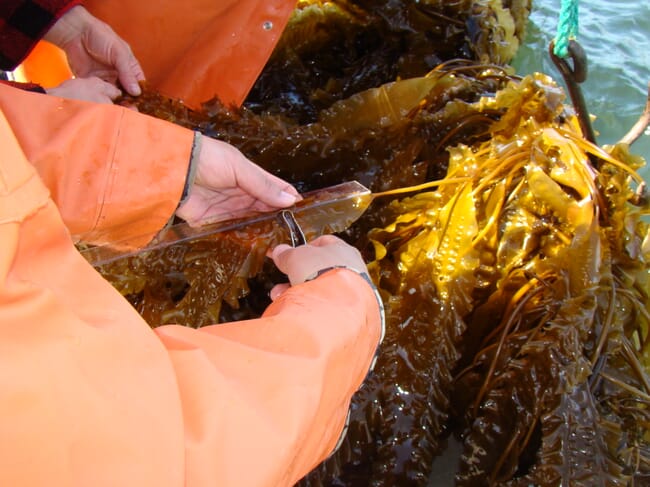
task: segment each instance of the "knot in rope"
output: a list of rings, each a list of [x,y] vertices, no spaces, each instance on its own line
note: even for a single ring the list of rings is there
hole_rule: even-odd
[[[564,58],[568,56],[568,49],[569,41],[576,39],[578,32],[578,0],[562,0],[560,15],[554,46],[554,54],[559,57]]]

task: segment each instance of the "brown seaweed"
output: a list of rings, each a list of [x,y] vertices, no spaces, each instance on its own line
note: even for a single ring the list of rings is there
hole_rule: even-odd
[[[245,105],[256,112],[280,115],[302,124],[314,122],[322,110],[357,93],[397,80],[422,76],[442,63],[454,59],[465,59],[483,63],[504,65],[512,59],[522,38],[531,7],[531,0],[473,2],[466,0],[451,1],[431,0],[405,0],[303,1],[298,2],[292,18],[276,50],[248,97]]]
[[[644,283],[648,265],[639,249],[646,229],[626,202],[633,194],[623,183],[633,170],[618,162],[596,175],[583,148],[608,157],[571,134],[576,124],[559,116],[556,89],[540,76],[509,87],[488,103],[511,107],[494,126],[490,141],[478,147],[453,148],[449,176],[471,175],[471,182],[446,187],[424,200],[425,195],[395,203],[398,219],[383,230],[370,233],[382,250],[378,255],[392,256],[386,267],[401,270],[400,283],[409,283],[410,274],[419,275],[423,269],[435,269],[428,279],[436,284],[427,300],[447,300],[458,313],[446,336],[455,341],[463,359],[455,363],[458,354],[441,358],[445,366],[455,369],[452,413],[465,446],[456,477],[457,485],[492,485],[507,481],[519,485],[562,485],[583,482],[589,485],[627,485],[633,476],[647,476],[647,424],[623,419],[602,402],[600,387],[613,360],[619,374],[628,369],[629,377],[606,381],[622,402],[637,404],[641,418],[647,406],[647,372],[643,367],[643,347],[647,334],[647,319],[640,310],[647,295],[631,289],[623,299],[618,291],[621,274],[632,282]],[[587,401],[584,415],[567,422],[573,401]],[[618,315],[614,310],[622,309],[630,294],[635,297],[637,314]],[[616,215],[616,222],[628,220],[627,228],[617,223],[618,235],[600,214]],[[619,451],[635,451],[635,464],[621,458]],[[627,242],[637,261],[633,262],[620,242]],[[620,340],[628,342],[625,356],[620,353]],[[635,350],[625,332],[640,344]],[[444,243],[451,238],[457,243],[453,248]],[[409,320],[418,320],[416,307]],[[395,231],[407,238],[396,238]]]

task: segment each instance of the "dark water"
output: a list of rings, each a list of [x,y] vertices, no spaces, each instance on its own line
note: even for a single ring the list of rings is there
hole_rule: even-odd
[[[638,119],[645,105],[650,77],[650,0],[586,0],[579,3],[579,29],[577,40],[582,46],[588,57],[588,79],[581,85],[588,110],[597,117],[593,124],[599,145],[614,143],[627,133]],[[548,43],[556,36],[561,0],[533,0],[533,9],[528,26],[527,37],[513,64],[518,74],[528,74],[536,71],[546,73],[563,85],[562,77],[548,55]],[[650,182],[650,130],[646,131],[632,146],[632,152],[645,158],[647,165],[639,172]]]

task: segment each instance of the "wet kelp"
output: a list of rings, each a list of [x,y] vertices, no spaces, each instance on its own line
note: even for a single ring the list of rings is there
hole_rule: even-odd
[[[288,219],[282,212],[246,212],[239,218],[200,227],[201,233],[197,235],[182,222],[166,228],[155,242],[138,252],[115,255],[103,247],[82,249],[82,254],[97,265],[100,270],[152,326],[171,323],[195,327],[259,315],[269,304],[268,293],[275,282],[286,282],[286,275],[275,276],[265,259],[267,251],[281,243],[299,244],[325,234],[337,233],[347,229],[367,208],[373,195],[366,188],[353,181],[327,188],[302,194],[302,200],[293,205]],[[257,276],[264,288],[251,292],[249,280]],[[246,297],[246,304],[241,310],[239,300]],[[300,238],[294,236],[297,222]],[[266,262],[266,272],[261,272]]]
[[[418,184],[444,176],[448,156],[443,149],[449,141],[468,140],[487,135],[486,128],[496,113],[478,113],[473,106],[483,93],[493,93],[510,78],[501,67],[492,65],[468,66],[463,63],[443,66],[425,76],[392,83],[368,90],[336,103],[321,113],[320,121],[302,126],[273,115],[258,115],[247,109],[237,110],[225,107],[215,100],[208,104],[202,112],[189,110],[176,101],[167,99],[146,89],[138,99],[128,101],[136,104],[140,111],[189,127],[230,142],[258,164],[295,184],[302,192],[356,179],[377,192]],[[265,306],[240,306],[238,299],[250,295],[248,278],[265,279],[257,275],[263,267],[266,248],[283,240],[282,231],[272,225],[259,229],[255,227],[218,236],[212,249],[205,241],[175,246],[105,266],[102,270],[150,322],[158,324],[177,322],[191,326],[201,326],[215,321],[256,316]],[[360,223],[349,230],[348,240],[353,243],[364,237],[384,202],[378,201]],[[214,285],[220,292],[208,292],[211,274],[227,280]],[[260,288],[268,293],[270,282],[259,282]],[[241,253],[244,264],[231,261]],[[220,250],[225,236],[230,248]],[[202,247],[198,254],[192,250],[195,245]],[[244,248],[233,251],[235,244]]]
[[[409,408],[417,395],[432,409],[427,431],[444,434],[450,423],[465,445],[456,476],[457,485],[629,485],[634,477],[639,482],[648,476],[648,375],[647,254],[642,247],[648,230],[627,202],[633,195],[628,183],[640,161],[616,147],[617,160],[583,142],[573,118],[563,115],[557,89],[542,75],[512,85],[481,104],[506,110],[500,120],[492,125],[490,140],[474,146],[460,145],[452,148],[447,177],[462,181],[394,203],[386,211],[393,213],[389,226],[369,232],[378,254],[372,272],[385,295],[393,331],[406,336],[410,327],[419,329],[408,338],[434,341],[436,353],[427,357],[428,397],[403,380],[390,384],[388,376],[370,378],[381,383],[375,402],[366,406],[365,418],[383,417],[376,454],[389,443],[403,448],[414,440],[392,408],[386,408],[381,397],[402,397],[403,407]],[[401,367],[407,375],[418,369],[423,350],[397,338],[391,345],[398,347],[391,363],[379,362],[377,376]],[[589,153],[603,158],[598,173],[589,163]],[[397,476],[391,485],[405,485]],[[383,458],[381,469],[392,459]]]
[[[559,88],[543,75],[521,79],[504,76],[481,81],[482,66],[468,76],[452,70],[434,73],[420,82],[433,90],[441,80],[457,79],[456,85],[472,86],[478,91],[500,84],[494,96],[487,91],[474,102],[455,100],[440,105],[431,95],[406,105],[407,120],[394,125],[402,140],[408,134],[422,149],[427,125],[454,116],[454,127],[474,128],[477,133],[447,146],[434,136],[434,147],[445,147],[449,158],[436,189],[374,207],[345,236],[370,257],[372,274],[385,299],[389,328],[376,368],[354,399],[349,432],[340,450],[303,481],[302,485],[426,485],[434,457],[442,452],[449,434],[459,436],[465,447],[457,469],[457,485],[592,485],[629,485],[634,478],[641,484],[648,474],[648,280],[647,227],[639,218],[647,208],[630,205],[629,201],[645,204],[635,169],[643,163],[620,146],[606,152],[585,142]],[[221,249],[222,242],[198,242],[175,251],[159,268],[150,264],[120,276],[114,272],[107,277],[146,276],[144,302],[156,291],[181,288],[156,280],[155,276],[183,276],[194,300],[179,300],[186,309],[173,311],[170,318],[190,324],[203,323],[192,313],[210,310],[216,295],[207,291],[224,276],[215,275],[214,265],[233,265],[243,295],[249,291],[245,277],[257,276],[246,299],[222,299],[240,307],[237,314],[221,314],[222,321],[255,314],[264,307],[257,300],[272,279],[261,269],[258,250],[257,266],[241,274],[235,248]],[[413,165],[409,158],[393,178],[390,164],[377,166],[377,185],[424,181],[428,162],[440,173],[439,160],[423,160]],[[394,140],[389,126],[375,121],[347,133],[351,139],[363,141],[370,131],[382,143]],[[265,118],[247,115],[237,120],[241,131],[263,127]],[[356,110],[378,98],[367,93],[336,110]],[[591,164],[589,156],[598,158],[598,172]],[[199,279],[191,280],[193,270],[202,271]],[[442,140],[453,140],[453,129]]]
[[[605,150],[585,144],[561,90],[545,75],[519,79],[502,66],[508,55],[497,53],[507,29],[499,30],[500,16],[510,15],[509,25],[521,25],[526,2],[347,2],[301,3],[286,33],[297,36],[281,44],[242,111],[223,106],[215,100],[198,113],[150,92],[136,102],[141,110],[231,142],[255,161],[306,190],[357,178],[376,192],[437,180],[439,185],[406,198],[378,198],[360,221],[342,235],[365,253],[388,310],[388,330],[377,365],[353,400],[350,427],[341,449],[305,478],[300,485],[365,486],[427,485],[433,459],[444,451],[452,434],[464,445],[456,470],[456,485],[643,485],[648,482],[648,399],[648,261],[647,226],[639,219],[647,204],[635,169],[643,163],[621,146]],[[264,308],[267,289],[277,277],[264,262],[259,244],[238,252],[225,243],[198,242],[169,254],[159,266],[130,263],[131,270],[110,269],[107,278],[131,284],[129,298],[141,307],[173,308],[170,318],[191,325],[255,316]],[[216,288],[215,265],[229,268],[223,277],[238,276],[227,298],[207,291]],[[241,266],[238,256],[254,255],[255,265]],[[439,31],[443,47],[424,42]]]
[[[531,7],[531,0],[486,0],[482,1],[402,0],[310,1],[300,0],[276,50],[246,100],[246,106],[256,112],[281,115],[302,124],[316,121],[322,110],[357,93],[397,80],[422,76],[444,62],[455,58],[502,65],[511,60],[520,44]]]

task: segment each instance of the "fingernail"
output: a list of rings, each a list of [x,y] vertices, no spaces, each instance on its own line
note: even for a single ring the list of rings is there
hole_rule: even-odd
[[[138,96],[141,94],[141,90],[139,84],[135,83],[129,85],[129,92],[134,96]]]
[[[283,191],[279,194],[278,202],[285,206],[289,206],[295,203],[296,201],[296,196],[287,192]]]

